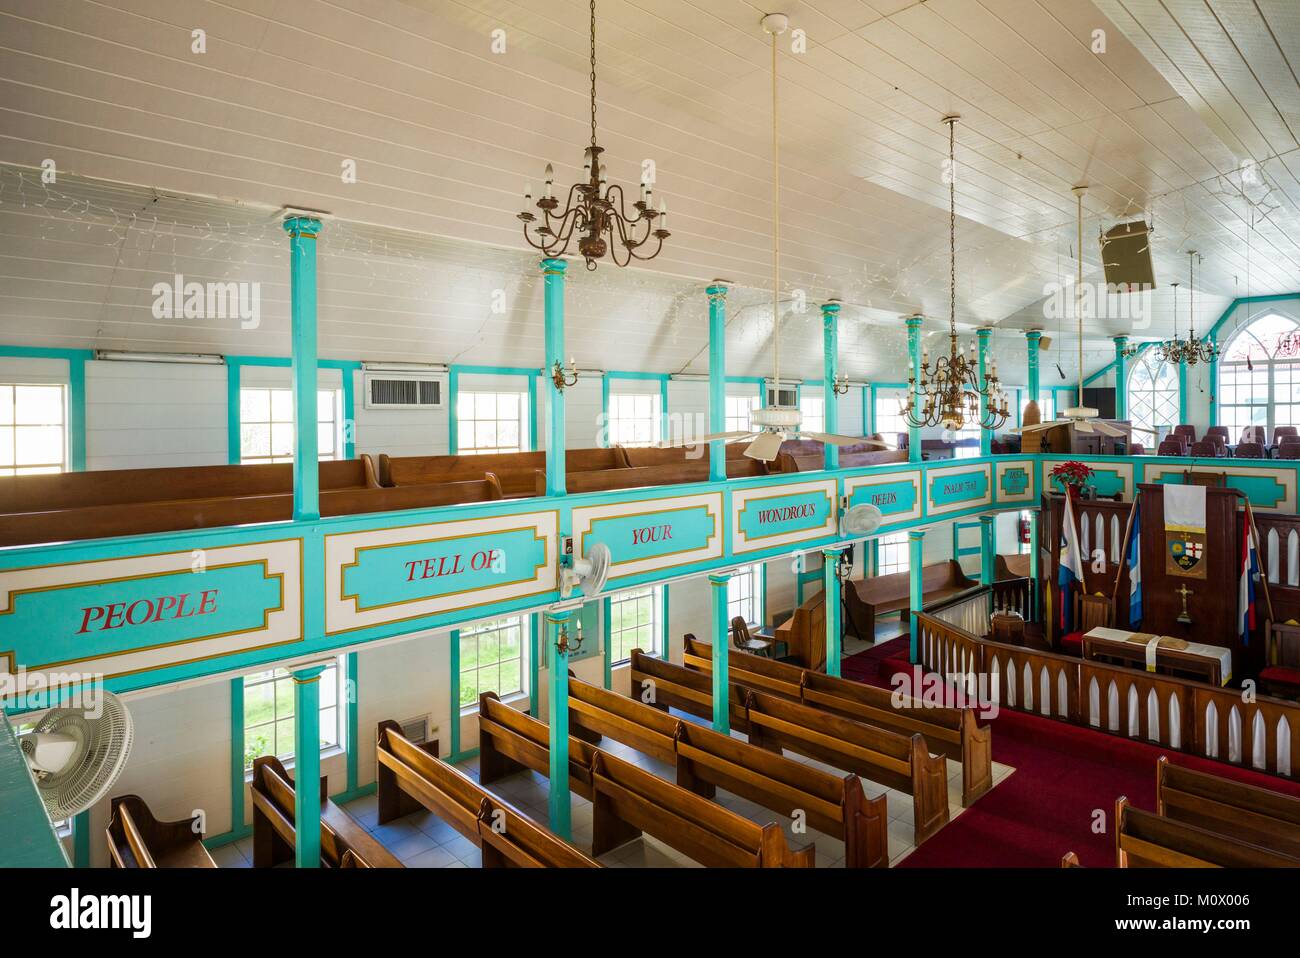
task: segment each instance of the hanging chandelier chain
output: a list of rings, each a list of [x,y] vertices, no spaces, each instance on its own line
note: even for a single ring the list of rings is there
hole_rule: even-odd
[[[591,0],[590,5],[590,99],[591,121],[591,145],[594,149],[597,145],[597,110],[596,87],[596,7],[595,0]],[[593,156],[593,165],[596,161],[595,154]]]
[[[773,150],[773,310],[774,370],[774,385],[779,399],[780,381],[779,375],[780,363],[780,321],[779,298],[780,230],[780,201],[779,124],[777,70],[777,36],[774,31],[771,35],[772,90]]]
[[[956,267],[955,263],[956,255],[955,232],[956,221],[955,208],[955,122],[949,122],[949,168],[948,172],[950,199],[949,224],[950,240],[950,335],[955,338],[956,334],[955,312],[956,290]]]

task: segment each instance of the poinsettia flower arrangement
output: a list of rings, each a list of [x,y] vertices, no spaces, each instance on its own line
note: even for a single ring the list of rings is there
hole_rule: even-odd
[[[1058,482],[1064,487],[1072,487],[1077,490],[1081,489],[1091,481],[1094,475],[1094,470],[1084,462],[1071,460],[1059,463],[1049,473],[1050,477]]]

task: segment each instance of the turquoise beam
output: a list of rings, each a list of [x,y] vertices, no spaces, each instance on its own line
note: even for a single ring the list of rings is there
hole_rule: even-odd
[[[320,743],[319,739],[320,677],[326,667],[322,663],[291,671],[294,684],[295,762],[295,868],[319,868],[321,854],[320,831],[321,802],[320,793]]]
[[[1208,425],[1218,426],[1219,407],[1217,396],[1219,377],[1219,363],[1217,355],[1209,361],[1208,369],[1210,388]],[[1212,333],[1207,339],[1212,345],[1217,346],[1217,336]]]
[[[862,416],[864,436],[872,436],[876,431],[876,417],[875,413],[876,397],[876,385],[869,385],[862,388],[863,411]]]
[[[529,706],[528,713],[534,717],[538,717],[541,711],[540,704],[540,669],[539,626],[537,614],[528,615],[529,627],[528,641],[529,645]]]
[[[552,374],[557,365],[564,368],[564,300],[566,261],[555,258],[546,258],[540,264],[544,277],[544,327],[546,360],[543,372],[547,398],[546,453],[546,483],[548,496],[557,496],[566,494],[565,427],[565,406],[564,391],[552,381]]]
[[[450,754],[458,757],[461,753],[461,733],[460,674],[460,630],[452,630],[449,636],[449,665],[451,680],[452,719],[449,734]]]
[[[242,833],[245,828],[245,795],[246,791],[245,774],[245,701],[244,678],[238,677],[230,681],[230,716],[231,728],[230,761],[231,811],[230,833]]]
[[[1186,361],[1181,361],[1179,365],[1179,424],[1189,423],[1189,392],[1188,367]]]
[[[565,840],[571,839],[571,803],[569,777],[568,650],[560,646],[567,636],[567,627],[572,613],[549,611],[545,613],[545,636],[548,676],[548,719],[550,740],[549,759],[549,790],[548,803],[550,829]]]
[[[347,721],[346,760],[347,793],[354,793],[359,786],[359,757],[361,749],[359,733],[359,657],[357,652],[350,652],[346,657],[345,701]]]
[[[296,521],[311,521],[320,517],[317,419],[318,413],[316,238],[321,228],[320,220],[308,217],[288,217],[283,225],[290,238],[290,254],[292,373],[295,437],[294,478],[294,517]]]
[[[912,397],[916,415],[920,415],[923,407],[921,388],[921,370],[922,356],[920,335],[922,319],[919,315],[907,318],[906,322],[912,382]],[[909,462],[918,463],[922,461],[921,448],[920,427],[908,425]]]
[[[1040,330],[1030,330],[1026,332],[1027,352],[1027,381],[1028,401],[1034,402],[1036,406],[1040,403],[1041,386],[1040,381],[1040,343],[1042,334]]]
[[[838,570],[842,552],[839,548],[822,549],[823,565],[823,580],[826,634],[826,674],[837,677],[841,676],[842,643],[841,606],[841,581]]]
[[[716,280],[706,290],[709,300],[709,429],[712,434],[726,431],[725,411],[726,407],[725,335],[726,319],[726,299],[728,288],[724,281]],[[710,442],[709,454],[710,468],[710,481],[721,481],[726,479],[725,444],[721,441]]]
[[[979,400],[979,413],[981,422],[985,421],[988,414],[988,398],[987,393],[983,391],[986,385],[990,361],[989,352],[992,332],[991,328],[984,327],[977,330],[978,356],[978,376],[981,389]],[[981,427],[980,432],[980,455],[986,456],[991,454],[992,430]]]
[[[730,735],[729,708],[729,655],[730,633],[728,615],[727,595],[730,573],[715,573],[708,576],[711,588],[712,634],[712,684],[713,728],[720,733]]]
[[[1029,578],[1030,598],[1030,607],[1033,617],[1033,621],[1037,621],[1039,617],[1038,602],[1039,552],[1040,526],[1038,509],[1031,509],[1029,513],[1030,529],[1030,540],[1029,544],[1030,556],[1030,574]]]
[[[832,300],[822,305],[823,327],[823,384],[825,433],[835,434],[839,433],[838,398],[835,389],[838,373],[838,318],[841,308],[840,302]],[[824,443],[824,464],[826,469],[837,469],[839,465],[839,448],[830,443]]]
[[[1115,419],[1124,420],[1128,418],[1127,409],[1127,358],[1124,353],[1128,346],[1128,337],[1122,335],[1114,337],[1115,353],[1114,365],[1115,381]]]
[[[909,614],[909,658],[912,663],[918,662],[918,622],[914,613],[921,610],[924,604],[923,581],[923,547],[925,532],[921,530],[909,530],[908,535],[909,563],[909,611],[914,614]]]
[[[83,811],[73,818],[72,826],[74,850],[73,859],[73,865],[77,868],[89,868],[91,864],[91,824],[89,811]]]
[[[980,529],[980,583],[984,586],[991,586],[994,580],[994,557],[996,553],[995,528],[995,517],[991,515],[984,515],[979,517]]]

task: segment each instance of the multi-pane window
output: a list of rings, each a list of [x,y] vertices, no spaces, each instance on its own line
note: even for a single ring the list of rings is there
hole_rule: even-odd
[[[244,676],[244,767],[250,769],[255,758],[270,754],[287,762],[295,755],[295,716],[294,682],[289,672],[281,668],[277,668]],[[319,739],[322,750],[343,745],[344,716],[341,657],[332,661],[319,677]]]
[[[1055,392],[1051,390],[1040,391],[1038,404],[1040,415],[1040,422],[1047,422],[1055,420],[1056,416],[1056,411]]]
[[[460,391],[457,403],[457,451],[461,454],[503,453],[527,451],[527,424],[530,413],[527,392]]]
[[[908,428],[902,411],[906,398],[905,390],[899,390],[888,392],[881,390],[876,393],[874,404],[874,413],[875,431],[879,433],[890,443],[896,443],[898,434],[907,432]]]
[[[1234,441],[1246,426],[1262,426],[1270,437],[1273,426],[1300,424],[1300,326],[1295,321],[1277,314],[1266,314],[1236,332],[1226,345],[1219,364],[1218,413],[1220,424],[1229,427]]]
[[[0,475],[14,475],[63,472],[66,468],[67,445],[66,422],[66,386],[60,385],[0,384]]]
[[[618,592],[610,597],[610,623],[609,634],[611,661],[616,664],[629,660],[632,649],[640,649],[648,654],[662,655],[664,624],[662,620],[662,586]]]
[[[736,570],[729,579],[727,586],[728,622],[740,615],[751,626],[758,625],[762,614],[760,587],[761,577],[760,566],[752,565]]]
[[[910,571],[908,537],[906,531],[882,536],[877,540],[877,566],[876,575],[883,575]]]
[[[1178,424],[1179,410],[1179,388],[1177,367],[1167,363],[1161,363],[1156,360],[1153,349],[1147,348],[1137,357],[1128,375],[1127,388],[1127,412],[1133,425],[1149,430],[1161,436]],[[1143,442],[1146,434],[1140,433],[1134,441]]]
[[[662,414],[661,393],[618,393],[609,395],[608,441],[610,446],[646,446],[656,444],[662,440]]]
[[[487,622],[459,632],[459,704],[462,709],[475,707],[481,692],[493,691],[502,699],[525,692],[524,671],[524,655],[527,620],[525,616],[511,616]]]
[[[241,462],[245,464],[268,462],[293,462],[295,437],[294,426],[294,402],[292,389],[253,387],[241,387],[240,394]],[[341,431],[341,392],[337,390],[318,390],[317,398],[318,459],[325,460],[344,458]]]
[[[822,396],[802,396],[799,403],[801,415],[801,428],[808,431],[817,432],[825,432],[825,402]]]
[[[728,396],[726,398],[726,431],[749,431],[752,427],[751,415],[759,404],[758,396]]]
[[[979,443],[981,434],[981,430],[978,424],[967,421],[962,427],[954,433],[953,438],[963,445],[958,445],[955,450],[955,458],[962,458],[977,457],[980,453]]]

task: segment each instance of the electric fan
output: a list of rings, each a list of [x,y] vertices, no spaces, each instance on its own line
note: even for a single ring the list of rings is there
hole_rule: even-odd
[[[54,821],[70,818],[92,806],[107,793],[124,768],[133,740],[133,724],[129,712],[118,697],[102,691],[102,711],[98,717],[88,717],[84,709],[66,708],[53,709],[40,719],[32,731],[19,737],[20,748],[30,768],[49,817]]]
[[[571,564],[561,569],[561,597],[568,600],[574,589],[581,586],[584,596],[590,598],[600,593],[605,586],[609,573],[611,562],[611,552],[605,543],[596,543],[586,557],[574,557]]]
[[[876,531],[883,521],[883,516],[879,508],[873,504],[863,503],[846,509],[843,513],[841,523],[842,535],[868,535]]]

